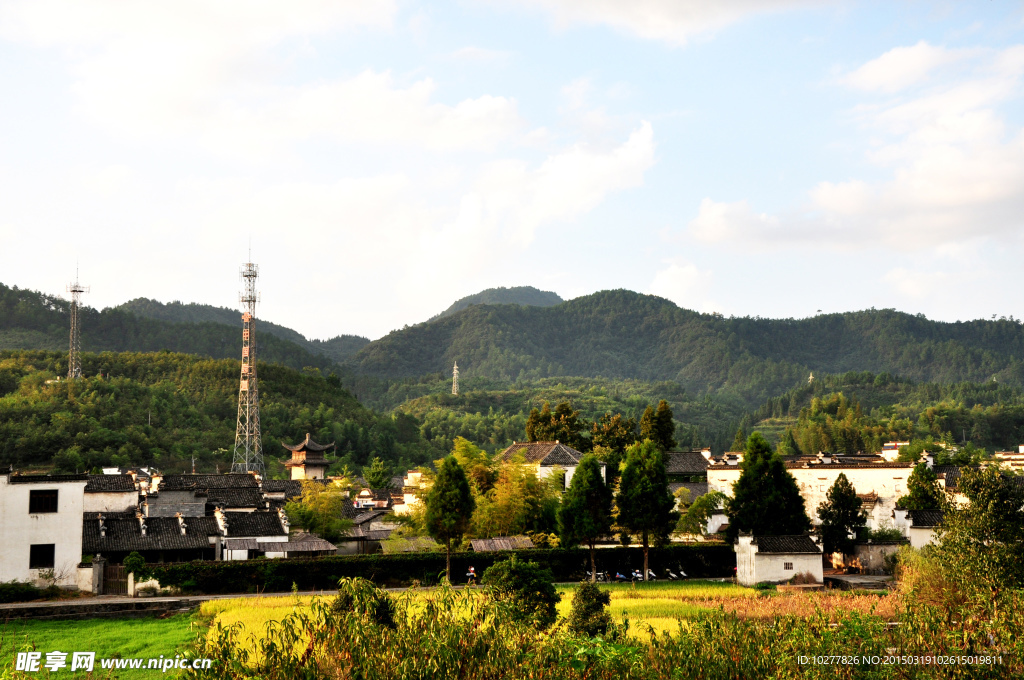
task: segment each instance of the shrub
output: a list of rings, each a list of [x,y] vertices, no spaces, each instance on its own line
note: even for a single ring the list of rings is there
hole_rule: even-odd
[[[149,570],[146,569],[146,562],[144,557],[136,551],[132,551],[128,556],[124,558],[123,563],[126,572],[134,574],[134,578],[136,583],[147,580],[150,575]]]
[[[556,606],[561,597],[555,590],[551,571],[531,561],[520,561],[514,556],[508,560],[496,563],[484,571],[481,583],[486,586],[494,599],[506,603],[519,615],[534,622],[540,628],[548,628],[557,618]]]
[[[353,613],[362,618],[383,627],[395,628],[395,604],[387,592],[374,586],[371,582],[364,579],[346,579],[339,580],[338,594],[332,604],[332,610],[336,613]]]
[[[588,637],[595,637],[605,635],[611,625],[611,617],[605,609],[610,603],[610,593],[599,588],[596,584],[589,581],[582,581],[574,592],[568,625],[569,630],[572,634]]]
[[[752,587],[756,590],[763,591],[773,591],[777,590],[775,583],[765,582],[758,582]]]
[[[802,572],[797,574],[795,574],[790,580],[790,584],[795,585],[814,584],[818,582],[814,575],[809,572]]]
[[[32,584],[16,581],[0,583],[0,603],[22,602],[39,599],[44,595],[43,591]]]

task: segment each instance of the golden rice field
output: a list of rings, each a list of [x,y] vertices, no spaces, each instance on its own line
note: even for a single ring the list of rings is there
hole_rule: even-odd
[[[845,611],[872,612],[885,618],[894,617],[896,608],[895,595],[858,594],[830,591],[795,593],[766,593],[728,583],[700,581],[623,584],[602,584],[611,594],[610,612],[616,623],[628,618],[632,635],[643,637],[652,628],[657,632],[676,632],[681,623],[701,612],[721,608],[745,618],[768,618],[779,615],[810,616],[820,611],[831,617]],[[252,635],[261,636],[269,622],[279,621],[291,613],[305,609],[313,598],[281,595],[208,601],[201,606],[201,615],[211,620],[210,636],[214,634],[217,624],[228,626],[239,623],[245,627],[244,640]],[[434,590],[427,588],[393,592],[394,596],[414,612],[420,608]],[[562,617],[567,616],[570,610],[573,585],[556,586],[563,598],[557,609]]]

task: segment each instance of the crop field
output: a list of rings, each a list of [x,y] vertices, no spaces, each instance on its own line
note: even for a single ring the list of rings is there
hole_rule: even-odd
[[[609,612],[615,622],[629,621],[632,635],[645,638],[651,628],[657,633],[678,631],[681,623],[701,613],[720,608],[744,618],[771,618],[775,616],[809,617],[820,611],[832,618],[846,612],[873,613],[887,619],[895,615],[896,604],[895,595],[861,594],[829,591],[785,594],[759,591],[729,583],[705,581],[621,584],[600,584],[612,594]],[[311,597],[279,596],[266,596],[257,598],[222,599],[204,603],[200,611],[203,616],[209,618],[213,627],[219,624],[227,627],[237,623],[245,627],[247,640],[253,634],[259,635],[270,621],[279,621],[291,613],[308,607]],[[411,589],[392,593],[400,603],[406,603],[412,612],[419,612],[433,589]],[[574,585],[560,585],[555,588],[563,596],[557,611],[563,618],[569,613]]]

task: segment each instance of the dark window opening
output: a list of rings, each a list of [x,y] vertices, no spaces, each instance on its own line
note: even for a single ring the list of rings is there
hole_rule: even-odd
[[[55,544],[36,544],[30,546],[30,560],[29,569],[53,569],[55,565]]]
[[[58,511],[58,490],[31,490],[29,501],[29,513],[54,513]]]

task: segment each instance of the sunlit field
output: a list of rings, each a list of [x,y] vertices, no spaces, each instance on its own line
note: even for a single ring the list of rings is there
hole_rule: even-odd
[[[759,591],[729,583],[705,581],[621,584],[600,584],[611,593],[610,613],[616,624],[628,619],[631,636],[646,637],[651,629],[657,632],[677,632],[682,622],[704,612],[721,608],[744,618],[770,618],[776,616],[810,617],[820,610],[831,618],[848,611],[875,614],[887,619],[895,615],[895,596],[827,591],[820,592],[780,593]],[[247,647],[251,634],[261,635],[269,622],[281,620],[289,614],[306,609],[313,597],[281,596],[216,600],[203,603],[200,613],[212,621],[211,637],[218,623],[226,627],[236,624],[244,625]],[[434,589],[422,588],[391,592],[392,596],[412,613],[421,611]],[[557,611],[562,618],[569,614],[574,585],[560,585],[555,588],[563,596]]]

